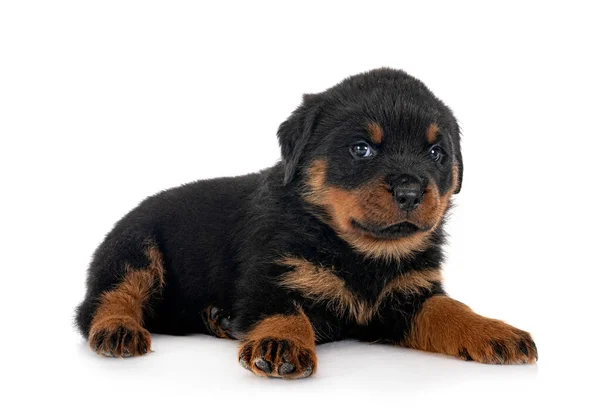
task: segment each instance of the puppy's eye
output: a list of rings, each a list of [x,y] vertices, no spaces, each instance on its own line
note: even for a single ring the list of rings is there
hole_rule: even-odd
[[[365,142],[360,142],[355,144],[350,147],[350,152],[354,157],[359,158],[366,158],[370,157],[374,155],[374,152],[370,145]]]
[[[436,145],[430,148],[429,153],[430,158],[435,162],[437,162],[441,161],[442,157],[444,156],[444,152],[442,148],[441,147]]]

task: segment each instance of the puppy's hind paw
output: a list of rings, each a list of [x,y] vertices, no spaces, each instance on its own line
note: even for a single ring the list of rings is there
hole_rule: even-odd
[[[216,306],[210,305],[202,311],[202,318],[208,331],[213,335],[219,338],[233,339],[229,332],[231,325],[231,317],[223,310]]]
[[[118,357],[123,358],[143,355],[149,352],[151,348],[151,338],[149,332],[136,322],[128,318],[112,318],[97,324],[91,329],[88,340],[91,349],[100,354],[110,357]]]

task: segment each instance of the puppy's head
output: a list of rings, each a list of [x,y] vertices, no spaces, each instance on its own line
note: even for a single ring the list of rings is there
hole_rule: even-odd
[[[303,102],[278,130],[285,172],[284,183],[298,184],[303,198],[325,222],[356,249],[368,255],[379,257],[401,257],[425,248],[432,233],[440,224],[447,210],[451,196],[460,190],[462,177],[462,163],[458,125],[451,111],[427,89],[423,83],[401,71],[389,69],[379,69],[351,77],[322,93],[304,96]]]

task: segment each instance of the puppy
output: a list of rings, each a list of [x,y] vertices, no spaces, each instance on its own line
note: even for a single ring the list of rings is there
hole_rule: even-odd
[[[240,340],[239,363],[258,376],[301,378],[314,374],[317,367],[316,344],[349,338],[384,342],[491,364],[535,363],[538,350],[529,334],[502,322],[480,316],[444,293],[441,273],[444,219],[454,194],[460,191],[463,172],[458,124],[450,109],[432,94],[424,84],[404,72],[390,69],[380,69],[350,77],[322,93],[305,95],[302,103],[277,130],[283,160],[271,168],[247,176],[199,181],[156,194],[147,199],[118,222],[95,253],[88,272],[87,293],[76,314],[77,325],[95,352],[121,358],[149,353],[152,333],[178,334],[203,333]]]

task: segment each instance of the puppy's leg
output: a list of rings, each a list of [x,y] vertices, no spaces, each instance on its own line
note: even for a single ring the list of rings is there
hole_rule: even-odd
[[[144,244],[144,257],[139,256],[134,267],[127,260],[99,259],[102,251],[98,252],[90,270],[90,277],[88,283],[88,295],[78,309],[78,324],[83,334],[87,336],[90,347],[99,354],[117,357],[126,357],[142,355],[148,352],[151,346],[150,333],[143,327],[143,316],[152,298],[160,293],[164,285],[164,272],[161,254],[155,244]],[[120,274],[110,274],[110,266],[121,265]]]
[[[478,315],[467,306],[444,295],[437,295],[429,298],[424,302],[420,310],[413,318],[411,329],[404,345],[417,349],[460,357],[464,359],[490,364],[513,364],[536,363],[538,356],[536,346],[529,333],[518,329],[498,320],[491,319]]]
[[[300,308],[296,308],[294,313],[270,315],[256,322],[246,334],[242,341],[239,352],[239,360],[241,365],[255,374],[260,376],[279,377],[291,379],[308,377],[316,371],[317,362],[315,348],[315,335],[311,324],[308,318]]]

